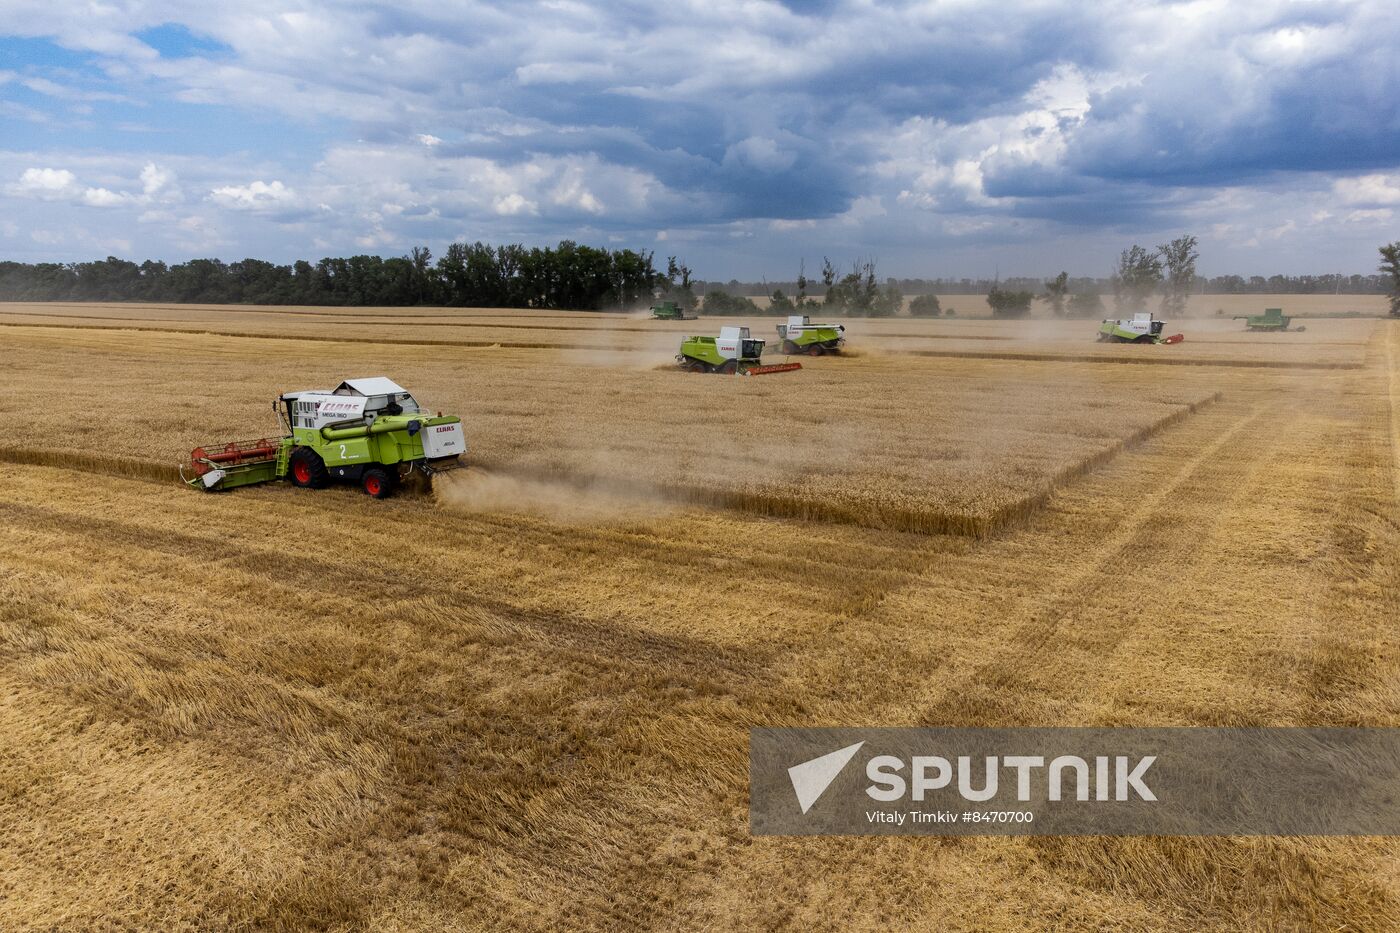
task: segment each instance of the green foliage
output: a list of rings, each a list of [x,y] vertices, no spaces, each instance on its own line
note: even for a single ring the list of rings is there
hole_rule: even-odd
[[[1389,298],[1390,314],[1396,316],[1400,316],[1400,240],[1386,245],[1379,248],[1382,261],[1379,270],[1390,278]]]
[[[902,293],[892,283],[883,289],[877,285],[874,260],[853,263],[852,271],[837,279],[835,270],[829,259],[824,259],[823,280],[827,287],[823,308],[830,312],[855,316],[882,317],[894,316],[904,303]]]
[[[1131,312],[1144,310],[1149,299],[1163,279],[1163,268],[1161,256],[1136,244],[1121,253],[1112,281],[1116,307],[1121,312]]]
[[[1016,318],[1029,316],[1031,303],[1034,299],[1034,294],[1029,291],[1013,291],[1002,289],[998,286],[994,286],[989,292],[986,299],[993,312],[994,317],[1005,318]]]
[[[1061,316],[1065,315],[1066,301],[1069,293],[1068,280],[1068,274],[1064,270],[1053,279],[1045,282],[1046,291],[1037,298],[1049,304],[1054,315]]]
[[[711,291],[705,296],[701,310],[704,314],[725,315],[734,316],[738,315],[755,314],[760,311],[752,300],[743,296],[732,296],[722,290],[716,289]]]
[[[1191,235],[1184,235],[1158,247],[1158,251],[1165,269],[1161,310],[1166,315],[1179,315],[1185,312],[1188,298],[1196,278],[1195,267],[1199,254],[1196,250],[1197,238]]]
[[[929,294],[915,297],[910,301],[909,312],[912,316],[927,317],[938,317],[943,313],[939,299],[936,295]]]
[[[1096,292],[1075,293],[1069,297],[1066,310],[1067,316],[1075,318],[1095,318],[1102,319],[1105,309],[1102,297]]]
[[[780,288],[773,292],[767,312],[772,315],[785,316],[797,313],[797,306],[792,299],[785,295]]]
[[[135,263],[112,257],[102,261],[61,265],[0,262],[0,301],[77,300],[329,305],[383,305],[448,304],[461,306],[584,309],[633,306],[650,299],[654,287],[671,286],[673,301],[690,296],[690,269],[677,266],[678,284],[662,277],[654,270],[652,253],[598,249],[564,241],[554,248],[528,248],[521,245],[451,244],[435,266],[427,248],[414,248],[408,256],[387,258],[364,255],[279,265],[251,258],[227,264],[217,259],[197,259],[171,266],[158,262]]]

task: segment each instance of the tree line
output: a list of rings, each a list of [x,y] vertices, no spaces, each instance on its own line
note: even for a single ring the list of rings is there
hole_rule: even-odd
[[[1213,295],[1242,294],[1344,294],[1367,295],[1387,294],[1390,289],[1389,277],[1379,274],[1345,274],[1246,276],[1227,274],[1216,276],[1197,276],[1191,293]],[[883,283],[897,288],[906,295],[929,294],[983,296],[995,286],[1009,289],[1039,291],[1044,287],[1040,277],[1018,276],[1003,278],[925,278],[887,277]],[[696,290],[705,293],[717,289],[743,296],[769,295],[775,288],[791,294],[796,288],[795,280],[773,280],[757,282],[744,282],[734,279],[725,282],[699,279],[695,283]],[[1072,293],[1094,292],[1103,295],[1112,295],[1112,275],[1099,277],[1087,276],[1069,276],[1068,284]],[[814,288],[814,294],[820,297],[821,289],[819,285]]]
[[[652,252],[600,249],[565,240],[554,247],[453,243],[435,264],[428,248],[415,248],[405,257],[355,256],[281,265],[255,259],[226,263],[216,259],[198,259],[171,265],[157,261],[137,263],[113,257],[98,261],[68,264],[0,262],[0,301],[137,301],[223,304],[408,306],[415,305],[567,309],[632,307],[649,302],[655,291],[676,288],[681,267],[671,258],[667,272],[657,271]]]
[[[664,271],[656,269],[653,252],[595,248],[566,240],[553,247],[453,243],[435,264],[428,248],[416,247],[406,256],[386,258],[365,255],[280,265],[252,258],[227,264],[217,259],[197,259],[171,265],[149,260],[140,264],[114,257],[88,263],[0,263],[0,301],[136,301],[221,304],[409,306],[428,305],[589,310],[645,306],[657,294],[714,314],[761,313],[736,280],[721,288],[692,278],[691,269],[670,256]],[[844,272],[826,257],[817,280],[808,280],[803,263],[795,280],[772,289],[767,313],[781,315],[818,309],[830,313],[878,317],[899,314],[907,291],[915,293],[908,311],[918,317],[944,314],[937,295],[982,294],[996,316],[1015,317],[1029,314],[1033,301],[1043,302],[1057,316],[1095,316],[1104,311],[1103,295],[1111,295],[1118,312],[1146,310],[1150,298],[1159,293],[1164,314],[1180,314],[1190,294],[1312,293],[1389,294],[1391,313],[1400,316],[1400,241],[1380,247],[1380,275],[1204,278],[1195,275],[1197,237],[1184,235],[1151,250],[1136,244],[1122,251],[1108,279],[1071,278],[1066,271],[1047,281],[1019,278],[1001,280],[885,279],[881,285],[873,259],[856,261]]]

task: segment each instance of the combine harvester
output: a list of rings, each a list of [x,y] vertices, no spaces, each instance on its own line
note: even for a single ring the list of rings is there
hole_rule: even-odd
[[[1184,341],[1184,335],[1180,333],[1165,337],[1161,334],[1166,322],[1155,320],[1151,312],[1140,312],[1135,314],[1131,320],[1104,320],[1099,328],[1097,340],[1101,342],[1112,342],[1166,344],[1175,344]]]
[[[1254,315],[1234,316],[1232,320],[1246,319],[1246,326],[1248,331],[1266,332],[1283,332],[1288,330],[1292,317],[1284,315],[1281,308],[1267,308],[1263,315]],[[1301,331],[1305,328],[1300,326],[1296,331]]]
[[[781,349],[784,354],[805,354],[817,356],[829,353],[839,353],[845,341],[843,324],[812,324],[807,316],[797,315],[788,317],[786,324],[777,325],[778,334],[782,340]]]
[[[726,326],[721,328],[720,337],[698,336],[686,337],[682,342],[679,353],[676,358],[682,369],[691,372],[699,372],[750,375],[761,375],[802,369],[800,362],[761,366],[761,355],[766,341],[751,339],[749,327]]]
[[[272,403],[289,434],[278,437],[205,445],[194,449],[180,467],[181,478],[192,487],[214,492],[287,478],[298,487],[323,488],[335,480],[356,483],[371,497],[385,498],[415,471],[427,476],[461,466],[460,456],[467,450],[460,417],[427,414],[409,392],[386,377],[345,380],[335,389],[283,393]]]
[[[676,301],[658,301],[650,307],[653,320],[675,320],[680,321],[697,319],[695,315],[688,316]]]

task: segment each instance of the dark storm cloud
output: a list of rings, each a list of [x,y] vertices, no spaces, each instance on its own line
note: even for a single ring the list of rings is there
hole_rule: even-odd
[[[395,243],[401,224],[442,237],[566,229],[704,240],[751,236],[768,224],[796,236],[861,242],[992,237],[999,223],[1025,237],[1030,223],[1070,232],[1170,225],[1230,188],[1276,192],[1288,177],[1307,176],[1312,193],[1355,175],[1350,197],[1380,198],[1349,221],[1384,224],[1400,150],[1400,19],[1382,2],[1118,2],[882,3],[727,0],[687,3],[624,2],[308,3],[291,10],[272,0],[198,10],[172,0],[120,0],[81,9],[31,0],[0,0],[0,10],[24,53],[0,71],[0,109],[16,122],[1,191],[11,214],[60,198],[107,205],[101,218],[126,237],[137,213],[209,241],[289,218],[328,244],[352,229],[360,245]],[[225,138],[216,175],[182,164],[178,174],[200,182],[163,189],[158,212],[138,176],[146,162],[175,166],[183,127],[207,149]],[[214,190],[278,191],[283,212],[234,211]],[[34,187],[60,171],[76,179],[60,191]],[[258,135],[210,134],[208,130],[262,124]],[[98,178],[73,153],[108,166]],[[160,134],[136,136],[135,114]]]

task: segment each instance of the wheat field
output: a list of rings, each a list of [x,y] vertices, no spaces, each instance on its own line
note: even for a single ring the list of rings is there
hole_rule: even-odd
[[[669,365],[682,332],[708,332],[720,322],[474,309],[275,309],[100,305],[0,305],[0,737],[0,929],[883,929],[1382,930],[1400,927],[1400,845],[1387,838],[773,838],[748,834],[747,729],[775,725],[1400,725],[1400,321],[1307,319],[1304,333],[1257,335],[1206,313],[1181,321],[1186,343],[1155,348],[1094,344],[1092,321],[849,321],[850,355],[806,360],[801,372],[749,379],[681,374]],[[206,496],[177,485],[173,464],[194,444],[275,432],[275,394],[381,373],[466,422],[471,465],[424,492],[376,502],[345,486],[314,492],[277,484]]]

